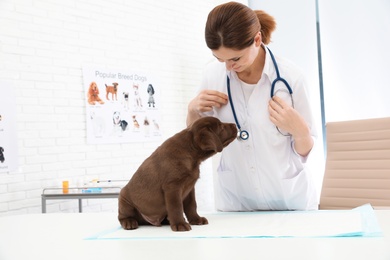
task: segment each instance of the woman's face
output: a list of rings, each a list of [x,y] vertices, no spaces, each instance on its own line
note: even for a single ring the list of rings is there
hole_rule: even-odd
[[[250,46],[242,50],[238,50],[227,48],[223,46],[216,50],[212,50],[213,55],[221,62],[225,62],[226,69],[230,71],[234,71],[237,73],[242,72],[250,68],[254,61],[258,55],[261,42],[261,38],[259,34],[255,38],[254,43]]]

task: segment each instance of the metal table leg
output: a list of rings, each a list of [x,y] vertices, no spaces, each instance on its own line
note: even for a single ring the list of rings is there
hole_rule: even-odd
[[[79,199],[79,213],[82,213],[82,199]]]
[[[46,213],[46,199],[43,195],[41,198],[42,201],[41,202],[42,213]]]

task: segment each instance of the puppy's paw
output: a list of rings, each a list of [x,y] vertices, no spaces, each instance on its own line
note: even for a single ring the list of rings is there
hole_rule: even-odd
[[[190,231],[192,229],[189,223],[184,222],[184,223],[175,224],[171,224],[171,227],[172,231]]]
[[[191,225],[206,225],[208,224],[208,220],[204,217],[200,217],[196,219],[193,219],[189,221]]]
[[[137,229],[139,225],[138,224],[138,223],[135,219],[131,218],[128,218],[120,220],[120,223],[123,228],[123,229],[128,230],[130,230]]]

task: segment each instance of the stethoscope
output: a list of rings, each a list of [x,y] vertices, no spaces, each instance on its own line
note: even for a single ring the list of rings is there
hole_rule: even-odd
[[[270,94],[271,98],[280,90],[274,91],[277,82],[281,81],[284,84],[288,91],[290,95],[292,104],[292,107],[294,107],[293,95],[293,92],[290,86],[286,80],[280,76],[279,70],[274,56],[270,49],[267,46],[267,48],[269,52],[274,66],[276,71],[277,76],[275,80],[272,82],[271,86],[271,90]],[[249,132],[247,131],[242,129],[237,117],[234,106],[230,89],[230,80],[228,76],[227,77],[227,90],[230,104],[231,108],[237,128],[238,128],[238,134],[237,138],[241,140],[247,140],[249,137]],[[284,134],[280,131],[278,127],[276,127],[279,132],[280,133],[285,136],[290,136],[290,134]]]

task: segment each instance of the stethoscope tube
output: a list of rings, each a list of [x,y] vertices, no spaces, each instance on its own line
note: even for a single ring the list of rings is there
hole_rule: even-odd
[[[277,76],[275,80],[272,82],[271,86],[271,90],[270,94],[271,98],[274,96],[275,92],[274,93],[275,86],[278,81],[282,81],[288,90],[290,95],[294,94],[290,86],[286,80],[284,78],[280,77],[280,75],[277,63],[276,64],[276,60],[273,54],[269,48],[267,47],[268,50],[270,54],[272,61],[274,65]]]
[[[292,103],[292,107],[294,107],[293,92],[289,84],[288,83],[284,78],[280,77],[279,69],[274,56],[270,49],[266,47],[268,50],[270,54],[273,64],[274,65],[277,77],[276,78],[271,84],[271,89],[270,94],[271,98],[276,94],[274,90],[277,82],[280,81],[285,85],[290,95]],[[227,77],[227,89],[229,101],[233,115],[236,125],[238,129],[238,134],[237,138],[241,140],[246,140],[249,138],[249,134],[247,130],[242,130],[237,117],[234,106],[231,93],[230,86],[230,80],[228,75]],[[285,136],[290,136],[290,134],[284,134],[280,131],[278,127],[276,127],[279,132],[280,133]]]
[[[232,111],[235,122],[238,129],[238,134],[237,138],[241,139],[242,140],[246,140],[249,138],[249,134],[246,130],[242,130],[240,125],[235,111],[234,106],[230,89],[230,80],[228,76],[227,77],[227,89],[229,101]]]

